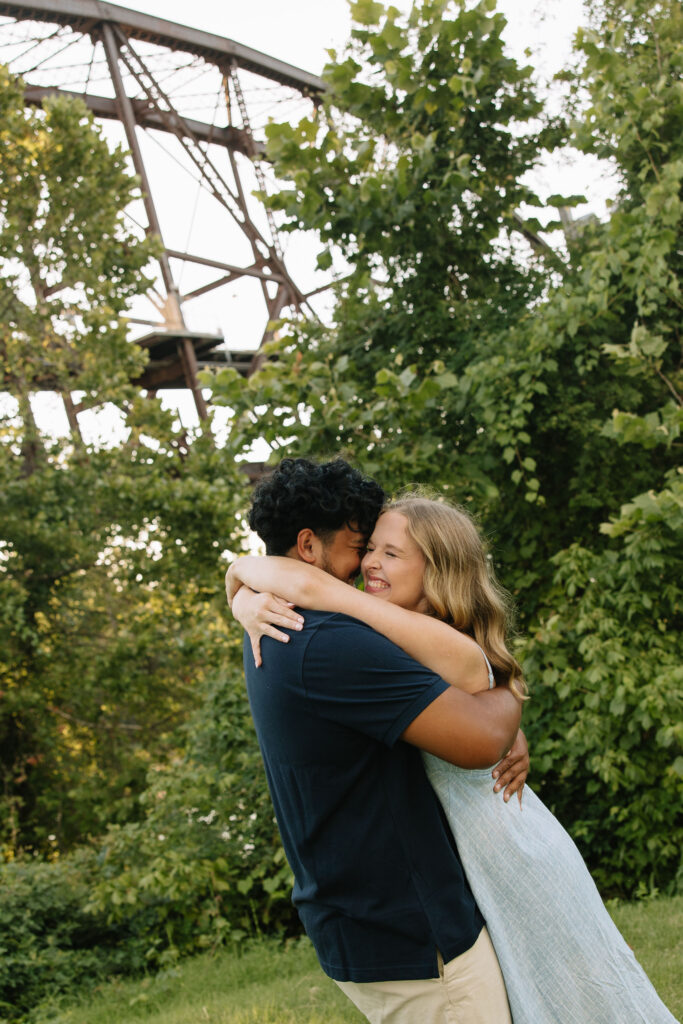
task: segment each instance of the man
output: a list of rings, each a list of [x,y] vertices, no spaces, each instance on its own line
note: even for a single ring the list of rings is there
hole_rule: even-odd
[[[504,1024],[510,1020],[503,979],[481,916],[466,881],[455,844],[422,768],[419,747],[466,768],[495,763],[512,744],[519,725],[519,704],[504,686],[474,697],[453,688],[364,624],[343,615],[307,611],[303,629],[275,652],[265,637],[263,666],[257,670],[249,643],[245,645],[244,662],[249,698],[284,847],[295,877],[293,900],[323,967],[373,1024]],[[307,561],[350,583],[356,578],[366,541],[384,501],[383,490],[340,459],[319,466],[302,459],[285,459],[255,493],[248,524],[265,540],[267,552]],[[234,597],[233,610],[251,597],[242,590]]]

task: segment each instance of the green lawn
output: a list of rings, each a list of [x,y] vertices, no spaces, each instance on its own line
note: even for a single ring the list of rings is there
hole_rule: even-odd
[[[642,903],[609,905],[610,912],[621,932],[634,951],[660,996],[675,1016],[683,1022],[683,895],[670,899],[663,898]]]
[[[352,1024],[364,1020],[319,968],[309,942],[302,939],[283,948],[270,940],[247,945],[239,956],[223,951],[184,961],[177,969],[136,982],[115,982],[102,987],[84,1001],[63,1006],[58,1010],[46,1007],[36,1020],[43,1024],[175,1024]],[[677,1018],[683,1016],[683,896],[644,903],[610,905],[610,912],[668,1006]]]
[[[42,1024],[134,1024],[144,1021],[148,1024],[304,1024],[361,1024],[365,1020],[321,970],[310,943],[303,939],[283,947],[271,940],[249,943],[239,955],[221,951],[185,960],[175,969],[135,982],[114,982],[102,987],[90,998],[79,1005],[71,1005],[56,1013],[49,1011],[36,1019]]]

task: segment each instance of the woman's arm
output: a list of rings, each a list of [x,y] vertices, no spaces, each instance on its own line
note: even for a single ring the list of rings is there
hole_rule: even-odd
[[[347,614],[364,622],[399,646],[414,659],[440,676],[451,685],[471,693],[488,688],[488,676],[482,653],[473,640],[445,623],[424,614],[407,610],[360,591],[316,567],[292,558],[246,556],[233,563],[225,577],[229,602],[242,584],[256,591],[269,591],[300,607]]]

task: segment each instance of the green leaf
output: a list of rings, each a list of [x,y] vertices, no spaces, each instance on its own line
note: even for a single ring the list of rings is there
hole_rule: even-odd
[[[317,267],[322,270],[327,270],[332,266],[333,258],[330,250],[323,250],[317,257]]]

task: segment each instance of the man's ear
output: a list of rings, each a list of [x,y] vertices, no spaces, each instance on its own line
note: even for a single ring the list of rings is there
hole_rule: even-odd
[[[304,528],[297,534],[296,549],[297,555],[299,559],[308,563],[317,565],[320,560],[322,545],[320,540],[311,528]]]

